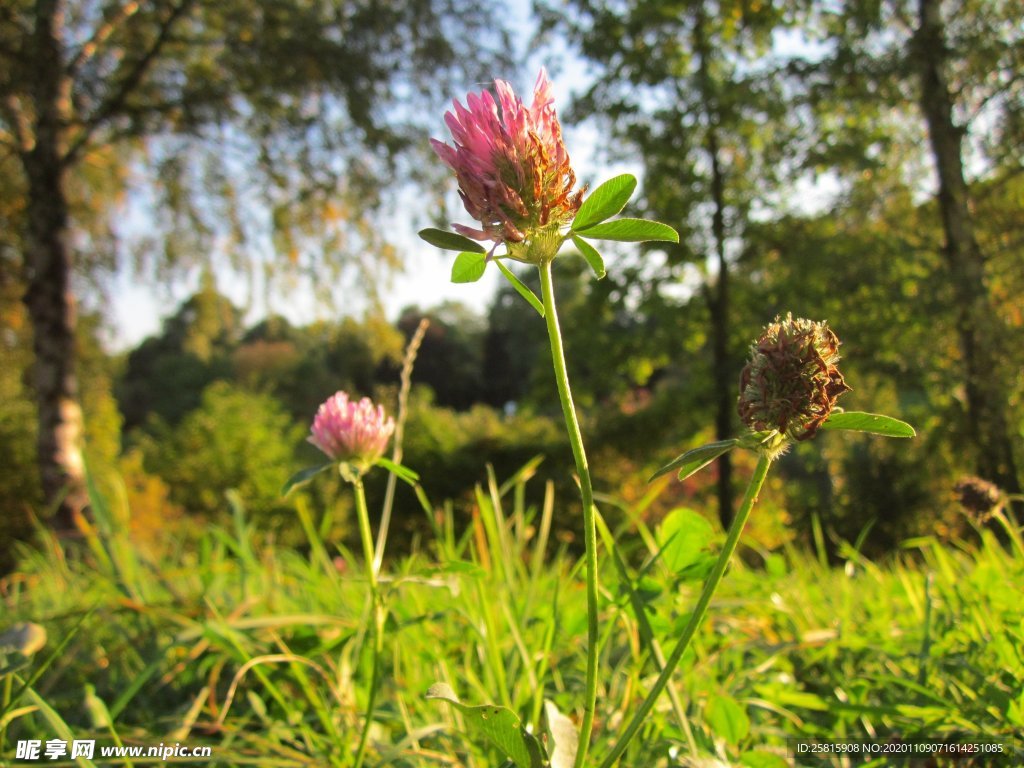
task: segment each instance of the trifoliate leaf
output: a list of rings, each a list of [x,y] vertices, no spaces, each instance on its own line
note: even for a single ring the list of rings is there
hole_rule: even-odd
[[[588,263],[598,279],[603,279],[606,275],[606,271],[603,259],[601,255],[592,245],[576,235],[572,235],[572,240],[574,244],[584,258]]]
[[[674,470],[679,469],[678,479],[682,480],[696,472],[736,446],[738,442],[736,438],[705,445],[686,452],[658,470],[647,482],[650,482],[657,478]]]
[[[476,252],[466,251],[459,253],[452,267],[451,282],[456,283],[469,283],[478,281],[484,274],[486,267],[486,254],[482,251]]]
[[[418,232],[419,237],[431,245],[446,250],[485,253],[485,248],[479,243],[469,238],[457,233],[435,228],[426,228]]]
[[[628,173],[615,177],[603,183],[592,192],[581,205],[572,224],[572,229],[578,231],[599,223],[619,213],[628,201],[637,186],[637,179]]]
[[[908,438],[916,436],[916,432],[913,427],[905,422],[888,416],[861,412],[845,412],[834,413],[822,424],[821,429],[854,431],[880,435],[889,437]]]
[[[574,230],[579,234],[591,239],[599,239],[630,242],[657,241],[679,243],[679,236],[675,229],[663,223],[642,219],[624,218],[597,224],[583,229]]]

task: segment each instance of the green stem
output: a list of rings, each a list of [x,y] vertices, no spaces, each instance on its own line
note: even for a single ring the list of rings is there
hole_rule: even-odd
[[[584,712],[579,735],[579,744],[574,768],[582,768],[586,760],[595,712],[597,692],[598,628],[598,592],[596,515],[591,478],[578,420],[572,398],[555,303],[550,260],[539,266],[543,303],[557,388],[580,483],[583,512],[586,569],[587,621],[587,655]]]
[[[601,764],[599,768],[612,768],[643,724],[659,696],[666,686],[705,616],[711,600],[724,575],[728,564],[736,548],[742,531],[753,507],[769,470],[771,459],[761,453],[755,472],[749,482],[741,507],[731,525],[719,557],[704,587],[694,611],[670,657],[666,662],[657,680],[619,739],[612,751]]]
[[[384,616],[379,594],[374,552],[374,547],[363,485],[360,476],[351,479],[355,500],[367,578],[369,582],[372,619],[370,623],[370,629],[372,645],[372,663],[365,719],[353,768],[361,768],[365,757],[379,682],[381,657],[383,653],[383,626]]]

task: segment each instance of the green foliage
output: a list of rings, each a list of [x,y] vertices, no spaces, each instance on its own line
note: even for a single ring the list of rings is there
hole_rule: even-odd
[[[486,254],[486,250],[480,243],[460,234],[435,228],[427,228],[419,231],[418,236],[428,243],[440,249],[482,254]]]
[[[499,476],[506,476],[538,454],[549,457],[544,469],[545,476],[557,477],[560,483],[568,483],[571,458],[565,438],[554,423],[547,419],[520,414],[508,416],[484,405],[477,405],[462,413],[433,405],[426,392],[415,388],[407,424],[403,463],[417,471],[430,499],[466,499],[471,493],[473,484],[482,478],[484,470],[481,460],[483,456]]]
[[[464,716],[471,733],[480,734],[496,748],[501,757],[506,757],[522,768],[545,768],[547,762],[542,755],[544,750],[536,737],[523,728],[518,717],[509,709],[492,705],[483,705],[471,706],[462,703],[449,685],[442,683],[432,685],[425,696],[429,699],[438,699],[448,702]]]
[[[116,560],[99,559],[93,550],[67,561],[51,550],[27,553],[17,574],[1,582],[9,626],[29,620],[45,629],[48,643],[14,672],[13,699],[0,699],[0,757],[8,758],[18,738],[96,738],[98,744],[166,742],[170,733],[183,743],[212,746],[215,766],[296,761],[334,766],[351,764],[365,703],[353,697],[366,682],[365,584],[359,563],[345,551],[336,561],[318,555],[326,544],[311,527],[309,555],[255,539],[244,518],[226,528],[211,524],[196,545],[169,551],[135,572],[129,612]],[[1001,744],[1008,749],[1021,724],[1023,550],[983,530],[972,544],[943,545],[930,535],[908,543],[900,555],[874,562],[843,541],[844,568],[831,568],[797,547],[766,560],[751,549],[733,562],[712,608],[714,619],[699,632],[674,685],[684,708],[685,729],[669,707],[655,709],[622,759],[622,765],[658,765],[670,760],[714,760],[753,767],[788,765],[790,739]],[[495,701],[495,708],[466,710],[483,729],[501,725],[482,716],[496,709],[518,731],[560,733],[552,723],[557,708],[571,714],[584,686],[579,638],[585,615],[583,593],[570,585],[577,561],[556,549],[548,526],[565,512],[553,496],[536,506],[528,502],[531,468],[525,467],[506,483],[490,475],[479,489],[479,516],[462,526],[443,508],[436,510],[436,529],[423,548],[391,563],[381,583],[389,606],[381,692],[371,731],[368,764],[418,765],[427,753],[490,766],[515,753],[527,768],[534,757],[461,732],[465,719],[425,695],[439,678],[469,701]],[[611,545],[642,565],[646,617],[662,638],[687,620],[700,581],[679,578],[674,566],[713,553],[716,537],[684,510],[653,535],[636,507],[629,523],[611,532]],[[655,670],[651,647],[628,600],[608,599],[601,606],[603,664],[593,758],[599,762],[617,740],[614,724],[627,716]],[[605,556],[601,576],[609,595],[625,595],[627,577]],[[672,551],[673,567],[647,567],[664,559]],[[818,759],[823,766],[845,765],[839,757]],[[115,552],[102,536],[98,552]]]
[[[675,243],[679,242],[678,234],[673,228],[659,222],[632,218],[621,218],[615,220],[592,225],[577,231],[580,236],[596,239],[629,242],[661,241]]]
[[[629,174],[622,174],[604,182],[588,195],[578,211],[571,225],[572,231],[579,232],[602,222],[621,212],[637,187],[637,179]]]
[[[452,266],[451,281],[455,283],[469,283],[479,281],[485,273],[487,261],[484,253],[464,251],[458,254]]]
[[[219,381],[203,391],[199,408],[190,412],[177,426],[158,429],[158,439],[145,443],[146,469],[164,478],[170,489],[170,498],[189,512],[222,519],[228,510],[225,494],[229,489],[235,490],[251,512],[258,515],[278,508],[281,504],[280,491],[295,464],[295,452],[304,431],[293,423],[281,404],[268,395],[248,392]]]
[[[31,386],[31,334],[27,326],[24,309],[17,295],[17,282],[0,287],[0,346],[4,361],[0,368],[0,510],[0,574],[12,564],[14,542],[28,540],[34,531],[32,522],[44,519],[37,461],[37,413]],[[100,322],[96,315],[84,315],[78,327],[77,342],[81,365],[81,382],[80,391],[85,427],[85,455],[89,465],[105,471],[115,467],[121,450],[121,417],[111,389],[116,367],[99,342]]]
[[[36,431],[34,406],[19,379],[22,373],[16,365],[2,365],[0,369],[0,399],[3,403],[0,413],[0,509],[5,510],[0,516],[0,541],[11,542],[27,538],[31,532],[30,516],[41,500],[36,461]],[[0,551],[0,573],[5,572],[12,564],[12,553],[5,545]]]
[[[238,342],[241,329],[241,313],[227,298],[217,292],[212,280],[206,279],[201,290],[181,305],[176,313],[166,321],[161,336],[147,339],[127,356],[124,375],[119,380],[116,392],[127,430],[140,426],[153,414],[172,426],[199,405],[201,392],[213,381],[226,377],[230,372],[230,352]]]
[[[484,373],[484,341],[486,328],[482,319],[463,305],[453,302],[445,302],[440,305],[424,311],[417,308],[408,308],[402,312],[397,325],[407,339],[411,338],[422,317],[430,318],[430,325],[422,342],[414,370],[414,382],[429,386],[434,392],[437,402],[440,406],[464,410],[481,401],[482,380]]]

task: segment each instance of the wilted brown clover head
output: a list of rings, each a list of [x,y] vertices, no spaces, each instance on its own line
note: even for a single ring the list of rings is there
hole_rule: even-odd
[[[775,430],[796,440],[810,439],[832,412],[837,398],[850,389],[836,366],[839,360],[839,340],[826,323],[794,318],[789,313],[784,321],[777,319],[767,327],[751,349],[751,359],[741,373],[738,411],[742,421],[755,431]]]
[[[1003,496],[1000,490],[996,485],[977,476],[965,476],[959,480],[954,488],[958,501],[971,518],[980,523],[986,522],[1003,502]]]

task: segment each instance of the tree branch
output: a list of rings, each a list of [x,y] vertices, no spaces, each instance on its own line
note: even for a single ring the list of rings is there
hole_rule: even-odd
[[[195,4],[195,0],[182,0],[162,24],[151,46],[135,63],[122,81],[117,91],[99,105],[91,117],[85,121],[82,131],[76,138],[65,156],[64,161],[69,164],[73,162],[99,128],[118,113],[134,90],[140,85],[146,75],[158,58],[161,51],[169,39],[172,28]]]
[[[130,0],[117,11],[107,22],[100,25],[89,40],[82,45],[74,59],[69,63],[67,71],[69,76],[73,78],[109,38],[117,28],[138,11],[139,7],[137,0]]]
[[[34,142],[29,122],[21,106],[20,100],[15,94],[7,94],[0,103],[0,109],[3,113],[5,120],[9,123],[11,131],[15,141],[11,144],[21,153],[30,151]]]

